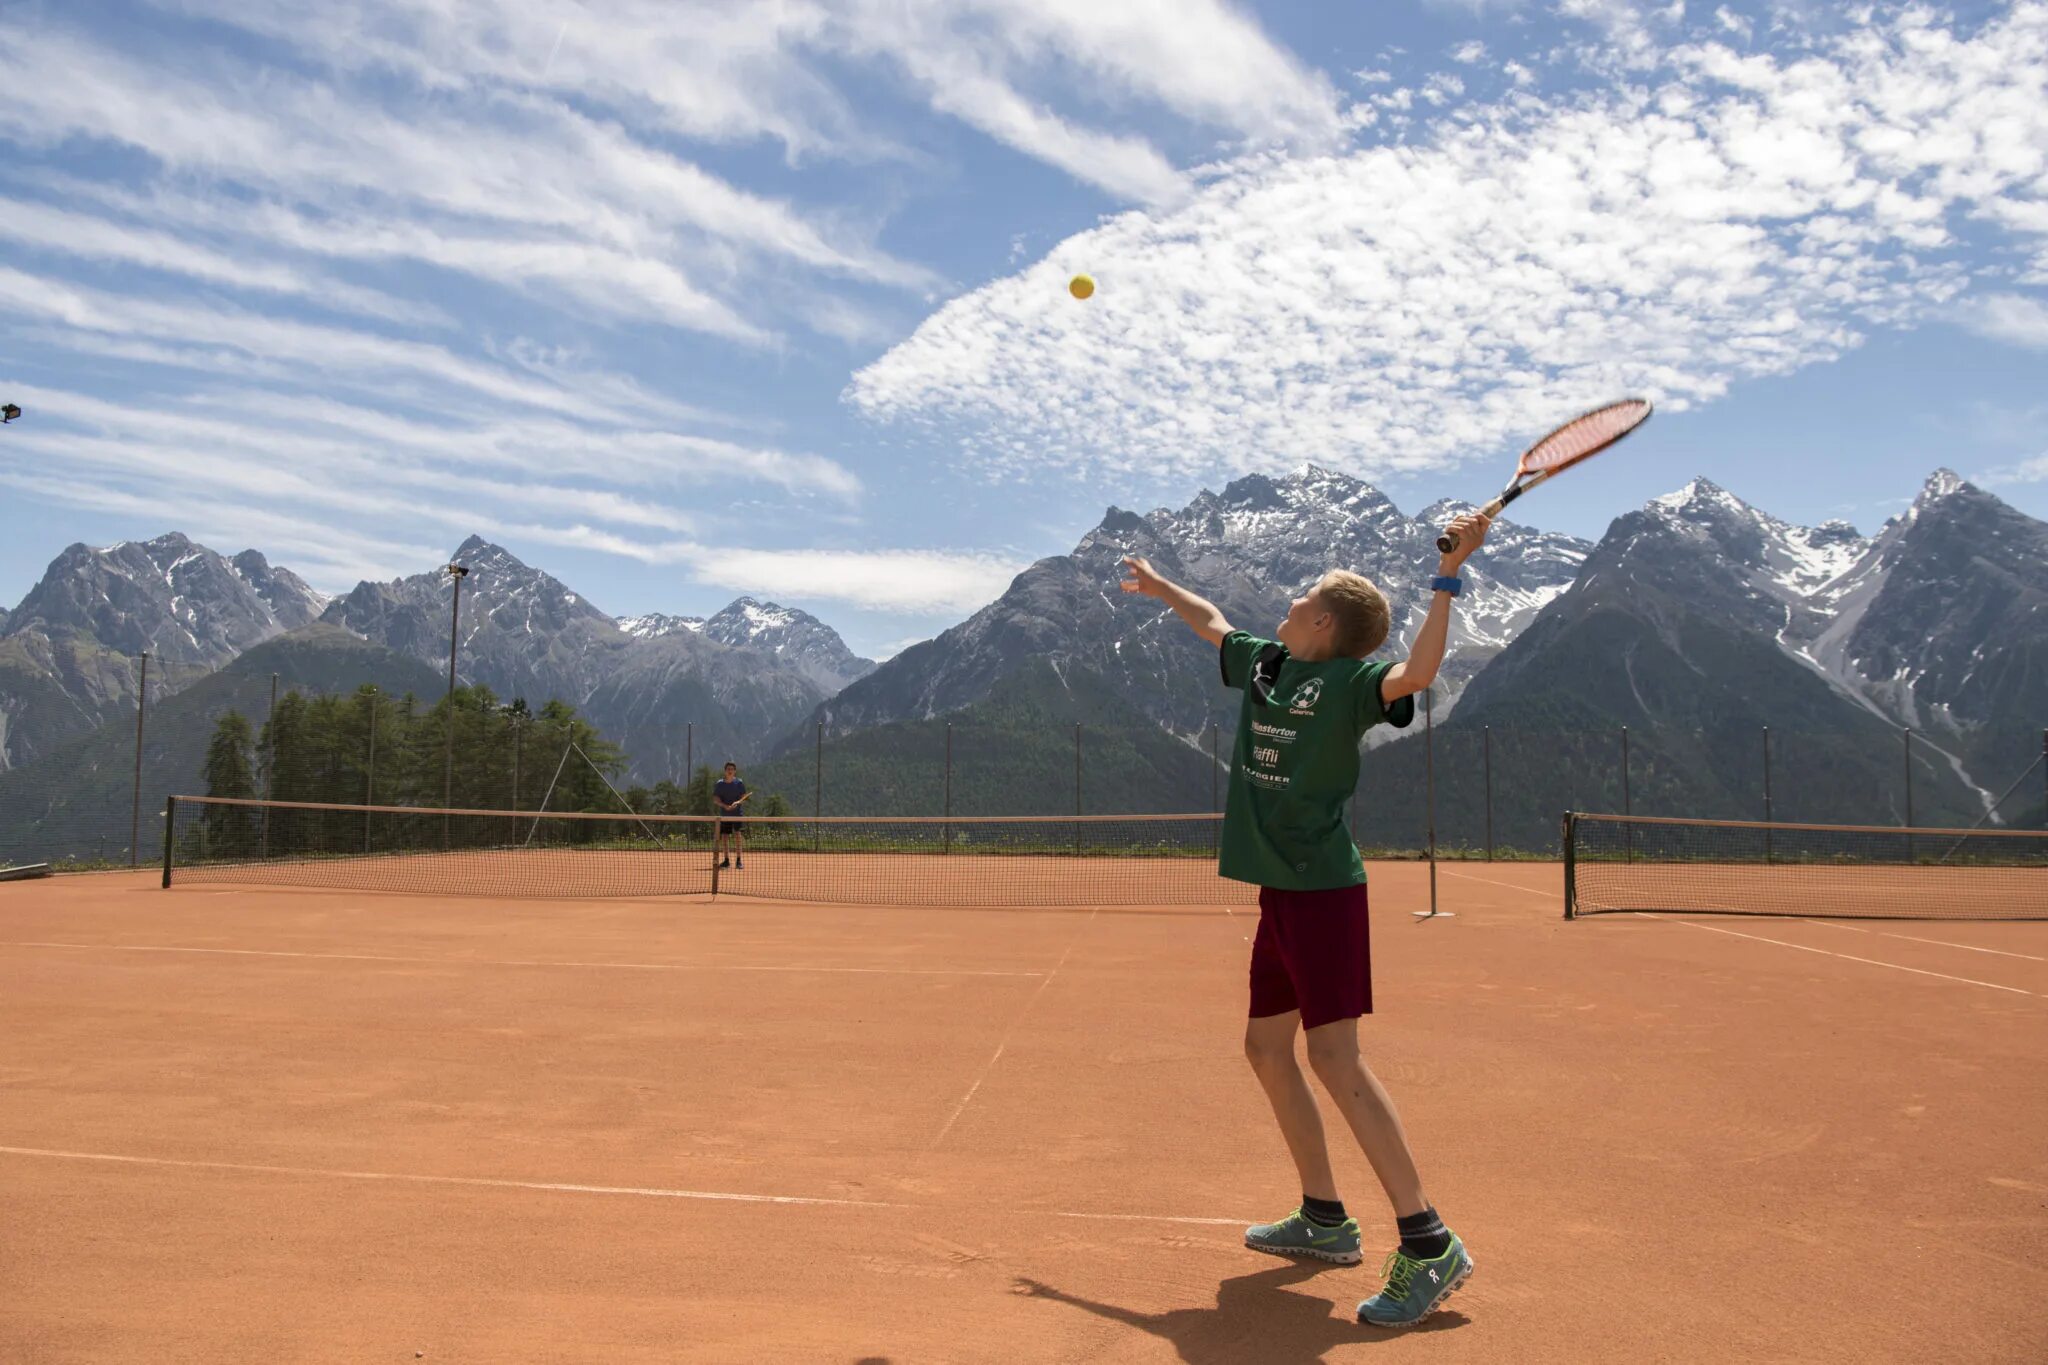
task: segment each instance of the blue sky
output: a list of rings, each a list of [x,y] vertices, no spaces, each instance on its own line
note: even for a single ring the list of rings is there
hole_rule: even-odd
[[[1869,532],[1946,464],[2038,517],[2048,501],[2048,0],[1924,7],[1563,0],[1232,4],[1214,0],[786,0],[478,0],[0,1],[0,395],[30,412],[0,435],[0,601],[18,600],[60,548],[183,530],[229,554],[252,545],[329,591],[434,566],[471,530],[501,542],[615,613],[711,611],[743,591],[811,609],[874,655],[958,621],[1034,557],[1066,551],[1109,504],[1175,505],[1242,472],[1316,462],[1371,478],[1406,508],[1494,492],[1521,444],[1576,408],[1630,391],[1657,397],[1664,411],[1632,444],[1520,505],[1531,523],[1584,534],[1700,472],[1788,521],[1845,517]],[[1063,290],[1078,269],[1102,284],[1086,305]]]

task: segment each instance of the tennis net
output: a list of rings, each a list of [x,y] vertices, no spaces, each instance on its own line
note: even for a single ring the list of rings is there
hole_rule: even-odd
[[[163,885],[220,884],[549,899],[691,895],[859,904],[1056,907],[1151,907],[1249,904],[1256,890],[1216,875],[1220,817],[1211,814],[1050,817],[748,817],[720,849],[716,817],[459,810],[176,797],[167,802]]]
[[[1564,819],[1566,918],[1625,910],[1777,916],[1871,918],[2048,919],[2048,831],[1932,829],[1698,820],[1574,813]]]

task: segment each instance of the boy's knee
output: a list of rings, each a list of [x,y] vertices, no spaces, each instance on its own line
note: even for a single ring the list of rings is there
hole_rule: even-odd
[[[1318,1076],[1323,1078],[1354,1072],[1360,1064],[1360,1056],[1355,1037],[1347,1035],[1332,1036],[1311,1032],[1307,1040],[1308,1063]]]
[[[1295,1055],[1291,1036],[1285,1042],[1248,1029],[1244,1039],[1244,1051],[1247,1060],[1254,1070],[1262,1072],[1295,1064]]]

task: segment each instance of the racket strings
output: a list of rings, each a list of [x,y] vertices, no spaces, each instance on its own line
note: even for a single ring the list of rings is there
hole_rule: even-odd
[[[1649,416],[1651,404],[1641,399],[1629,399],[1586,413],[1554,431],[1527,451],[1520,462],[1521,473],[1553,472],[1594,454],[1627,434]]]

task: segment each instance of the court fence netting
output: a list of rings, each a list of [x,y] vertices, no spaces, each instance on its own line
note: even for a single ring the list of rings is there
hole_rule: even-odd
[[[894,905],[1073,907],[1225,906],[1251,903],[1256,890],[1216,874],[1222,818],[1214,814],[978,817],[748,817],[720,848],[720,821],[712,817],[342,805],[178,796],[165,803],[162,883],[318,888],[456,896],[563,899],[660,896],[737,896],[806,902]]]
[[[1912,828],[1707,820],[1571,812],[1563,823],[1565,918],[1629,911],[1825,918],[2048,919],[2048,830]]]

